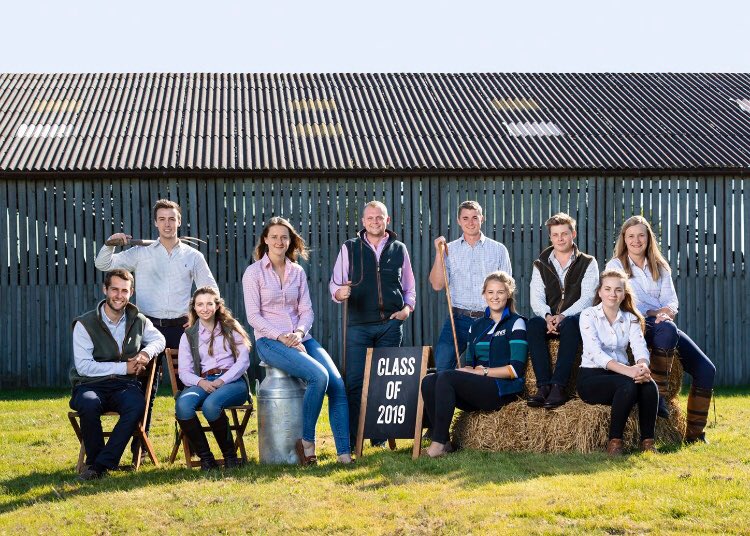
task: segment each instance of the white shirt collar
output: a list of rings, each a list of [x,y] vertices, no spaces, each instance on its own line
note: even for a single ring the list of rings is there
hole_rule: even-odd
[[[603,303],[599,303],[598,305],[594,306],[595,313],[598,318],[606,320],[608,323],[608,320],[603,309]],[[620,322],[624,322],[625,320],[622,310],[619,310],[615,319],[615,323]]]

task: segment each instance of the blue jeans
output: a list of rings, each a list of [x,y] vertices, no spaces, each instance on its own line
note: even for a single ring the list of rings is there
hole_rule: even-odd
[[[710,360],[688,335],[678,329],[672,321],[663,321],[657,324],[654,316],[648,316],[646,320],[646,328],[645,337],[647,345],[651,348],[658,348],[664,350],[672,350],[676,347],[679,352],[679,358],[685,371],[692,376],[694,386],[712,390],[716,371],[715,366]]]
[[[346,390],[348,401],[350,428],[352,435],[352,445],[355,441],[358,426],[367,349],[382,347],[400,347],[403,336],[403,321],[393,319],[382,323],[358,325],[349,325],[347,329],[346,348],[347,352],[346,375]],[[371,438],[372,443],[378,443],[388,438]]]
[[[144,413],[146,404],[144,394],[138,382],[134,380],[112,379],[78,385],[73,390],[70,407],[80,414],[81,432],[86,454],[86,465],[92,465],[98,471],[116,468],[127,445]],[[102,435],[101,415],[110,410],[119,413],[119,418],[106,444]]]
[[[291,376],[301,379],[307,384],[303,401],[303,429],[302,440],[315,442],[315,428],[323,403],[323,397],[327,392],[329,399],[329,419],[338,455],[349,454],[349,416],[344,383],[338,370],[329,355],[316,340],[311,338],[303,342],[306,353],[287,347],[283,343],[263,337],[257,340],[257,351],[261,359],[270,366],[284,371]]]
[[[435,349],[435,364],[438,372],[455,369],[456,365],[456,359],[451,326],[450,318],[446,318],[437,343]],[[453,314],[456,332],[459,354],[463,353],[468,343],[468,333],[471,325],[477,320],[465,315]]]
[[[244,379],[240,379],[223,385],[210,394],[199,386],[192,386],[185,389],[178,395],[175,405],[175,412],[178,420],[190,420],[196,415],[196,411],[201,408],[207,422],[213,422],[220,418],[222,413],[226,407],[242,405],[249,399],[248,387]],[[209,375],[206,379],[210,381],[220,377],[221,374]]]

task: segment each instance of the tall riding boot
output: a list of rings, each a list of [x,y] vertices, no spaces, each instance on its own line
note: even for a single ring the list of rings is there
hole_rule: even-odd
[[[209,423],[224,458],[224,468],[229,469],[239,467],[244,463],[237,457],[235,445],[229,427],[229,422],[226,415],[223,411],[219,418]]]
[[[206,435],[203,431],[202,426],[197,416],[187,420],[178,420],[178,421],[183,432],[189,441],[194,453],[201,459],[201,470],[205,471],[218,468],[218,464],[210,450]]]
[[[659,393],[659,398],[657,414],[659,417],[668,418],[670,414],[666,399],[669,386],[669,377],[674,359],[675,351],[655,348],[651,351],[650,362],[651,375],[657,385]]]
[[[693,385],[688,396],[687,409],[687,425],[685,437],[685,443],[701,442],[706,443],[704,430],[707,422],[711,399],[713,390],[704,388],[697,387]]]

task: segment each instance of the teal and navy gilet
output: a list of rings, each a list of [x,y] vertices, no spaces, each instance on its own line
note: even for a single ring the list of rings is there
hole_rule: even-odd
[[[146,317],[140,313],[135,305],[128,303],[125,310],[126,320],[125,335],[122,345],[122,353],[117,343],[101,317],[101,308],[105,301],[101,301],[95,309],[84,314],[74,320],[72,326],[79,322],[84,326],[93,343],[92,358],[98,362],[125,362],[139,353],[143,346],[142,340]],[[68,375],[73,386],[83,383],[91,383],[111,379],[135,379],[135,375],[110,375],[98,377],[89,377],[81,376],[73,364]]]
[[[404,308],[405,304],[401,282],[402,269],[406,253],[406,246],[396,239],[396,234],[387,230],[387,240],[378,262],[374,251],[365,241],[363,229],[357,238],[351,239],[345,243],[349,257],[349,279],[354,283],[348,305],[348,325],[355,325],[387,322],[392,314]]]
[[[464,356],[464,364],[472,366],[485,366],[489,368],[512,366],[518,376],[516,379],[495,378],[498,388],[499,396],[503,396],[520,393],[524,390],[525,373],[527,362],[528,347],[525,328],[513,330],[516,321],[524,318],[516,313],[512,313],[506,308],[493,334],[488,336],[488,332],[495,326],[495,321],[489,317],[489,308],[487,308],[484,317],[475,321],[469,329],[467,350]]]

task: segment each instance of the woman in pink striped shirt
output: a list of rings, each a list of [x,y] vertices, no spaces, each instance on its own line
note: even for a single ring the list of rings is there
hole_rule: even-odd
[[[329,395],[329,418],[340,463],[351,463],[348,406],[344,384],[340,374],[326,350],[309,334],[314,317],[305,271],[296,261],[300,257],[307,259],[308,253],[304,240],[286,219],[273,216],[265,226],[255,250],[255,262],[246,269],[242,281],[247,320],[255,331],[257,352],[264,362],[306,382],[307,386],[303,401],[303,434],[296,446],[301,465],[317,464],[315,452],[315,429],[325,394]]]

